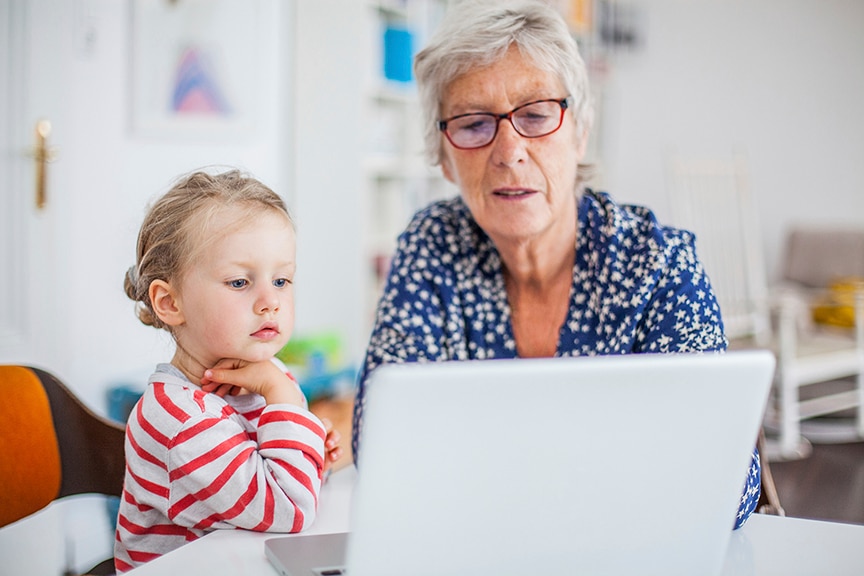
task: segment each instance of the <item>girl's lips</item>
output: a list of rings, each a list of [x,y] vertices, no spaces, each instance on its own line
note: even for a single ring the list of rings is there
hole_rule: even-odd
[[[274,324],[268,324],[270,323],[264,325],[251,335],[254,337],[264,340],[269,340],[274,338],[278,336],[279,334],[278,326]]]

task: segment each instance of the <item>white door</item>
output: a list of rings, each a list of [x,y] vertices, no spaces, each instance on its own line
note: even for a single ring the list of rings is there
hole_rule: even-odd
[[[69,211],[68,198],[62,202],[63,178],[57,171],[71,142],[65,96],[67,92],[70,25],[74,25],[85,0],[0,0],[0,187],[0,363],[30,364],[51,369],[66,366],[76,347],[63,344],[66,322],[60,308],[69,305],[64,259],[71,235],[63,221]],[[0,555],[7,573],[60,574],[73,566],[81,569],[110,554],[111,533],[104,503],[87,496],[66,502],[4,529],[0,544]],[[36,126],[41,121],[51,122],[46,147],[55,149],[56,161],[46,165],[44,207],[37,207]],[[78,133],[79,143],[86,137]]]
[[[49,149],[56,138],[56,132],[64,130],[64,120],[61,115],[62,93],[63,22],[68,22],[69,3],[44,0],[0,0],[0,68],[0,76],[4,79],[0,102],[0,225],[2,239],[0,252],[0,362],[51,365],[58,354],[56,322],[61,304],[62,281],[51,273],[57,269],[57,247],[63,244],[57,228],[57,202],[52,193],[55,188],[50,162],[46,167],[44,183],[45,205],[37,208],[36,126],[41,121],[51,124],[51,133],[46,135]]]

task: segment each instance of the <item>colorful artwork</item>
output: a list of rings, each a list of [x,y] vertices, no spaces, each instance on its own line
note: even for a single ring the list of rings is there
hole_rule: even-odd
[[[189,48],[182,53],[177,68],[172,99],[171,109],[178,114],[231,115],[231,107],[222,92],[216,70],[206,52],[198,48]]]
[[[131,128],[135,135],[173,140],[204,140],[242,138],[254,133],[259,122],[260,67],[249,63],[262,62],[262,28],[260,0],[185,0],[181,3],[162,0],[133,0],[131,24]]]

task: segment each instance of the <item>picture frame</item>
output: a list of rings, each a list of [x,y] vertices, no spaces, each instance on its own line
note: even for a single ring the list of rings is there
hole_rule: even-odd
[[[258,75],[261,46],[261,12],[258,0],[131,0],[130,124],[132,135],[159,139],[219,141],[246,137],[255,131],[258,122],[257,113]]]

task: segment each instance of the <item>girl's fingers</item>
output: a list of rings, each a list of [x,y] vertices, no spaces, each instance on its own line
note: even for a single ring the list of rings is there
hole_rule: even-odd
[[[212,392],[223,398],[228,395],[235,395],[239,392],[239,388],[233,385],[229,384],[221,384]]]

